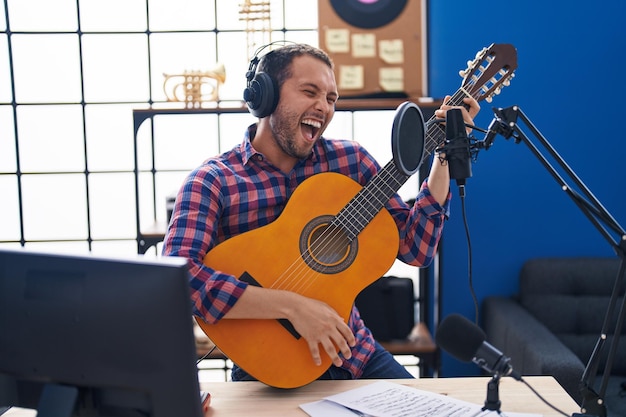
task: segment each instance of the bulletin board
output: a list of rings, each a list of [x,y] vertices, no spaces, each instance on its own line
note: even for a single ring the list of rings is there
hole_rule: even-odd
[[[333,58],[335,66],[335,74],[341,98],[381,98],[405,96],[409,98],[427,97],[426,26],[425,0],[318,0],[319,32],[319,46]]]

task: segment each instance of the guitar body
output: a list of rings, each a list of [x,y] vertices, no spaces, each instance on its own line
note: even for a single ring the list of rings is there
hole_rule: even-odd
[[[321,173],[306,179],[295,191],[279,218],[268,225],[231,238],[212,249],[205,257],[204,265],[239,277],[247,272],[263,287],[289,290],[308,297],[324,301],[336,310],[347,323],[355,299],[359,292],[385,273],[393,263],[398,251],[399,241],[397,226],[389,213],[383,208],[352,242],[347,241],[342,233],[328,233],[332,228],[328,223],[361,189],[360,185],[348,177],[338,173]],[[214,325],[201,320],[197,320],[203,331],[230,359],[260,381],[275,387],[292,388],[304,385],[318,378],[331,364],[330,358],[322,352],[322,366],[314,365],[306,340],[291,332],[276,319],[223,319]],[[314,241],[325,241],[324,246],[316,251]],[[333,248],[329,253],[328,242]]]

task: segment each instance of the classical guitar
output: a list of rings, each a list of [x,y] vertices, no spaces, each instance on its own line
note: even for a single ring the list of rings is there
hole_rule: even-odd
[[[281,215],[271,224],[231,238],[212,249],[205,257],[204,264],[214,269],[226,272],[254,285],[291,291],[326,302],[348,321],[352,307],[358,293],[385,273],[393,263],[398,251],[399,242],[397,226],[384,205],[409,178],[392,160],[363,187],[348,177],[337,173],[322,173],[308,178],[296,189]],[[197,318],[198,324],[210,339],[233,361],[257,379],[271,386],[282,388],[295,388],[314,381],[331,366],[330,358],[322,352],[322,366],[314,365],[307,343],[286,320],[260,319],[223,319],[214,325]],[[509,82],[517,65],[516,49],[510,44],[493,44],[478,53],[461,74],[464,79],[461,87],[451,98],[450,105],[462,105],[463,97],[470,96],[478,100],[488,100]],[[445,138],[445,131],[436,123],[428,123],[424,138],[423,162]]]

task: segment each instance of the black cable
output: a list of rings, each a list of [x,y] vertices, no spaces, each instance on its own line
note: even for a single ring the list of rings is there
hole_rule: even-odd
[[[465,187],[464,180],[461,184],[457,179],[457,185],[459,189],[459,195],[461,200],[462,214],[466,236],[468,251],[468,283],[471,296],[473,301],[475,313],[475,322],[477,326],[479,323],[479,306],[478,301],[473,284],[473,271],[471,239],[469,229],[465,204]],[[426,128],[432,124],[437,123],[443,124],[447,120],[444,118],[434,118],[425,123]],[[472,124],[465,123],[465,126],[478,131],[486,133],[488,131]],[[471,157],[472,161],[476,159],[476,149],[473,154],[470,148]],[[468,140],[472,140],[469,137]]]
[[[479,308],[478,301],[473,285],[473,275],[472,250],[470,233],[468,224],[467,217],[465,202],[465,185],[459,185],[459,194],[461,201],[461,208],[463,220],[466,236],[467,245],[468,249],[468,283],[471,296],[474,304],[475,316],[475,322],[477,326],[479,322]]]
[[[570,415],[564,412],[550,403],[540,394],[529,384],[522,378],[519,380],[525,385],[543,402],[557,412],[563,415],[563,416],[570,417]]]
[[[214,345],[207,353],[197,360],[196,365],[197,365],[202,361],[208,357],[216,348],[218,346]]]

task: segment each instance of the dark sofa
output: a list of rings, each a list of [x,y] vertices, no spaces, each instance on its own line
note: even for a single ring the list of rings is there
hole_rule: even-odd
[[[522,267],[519,278],[519,294],[513,297],[491,296],[484,299],[482,306],[483,327],[488,341],[509,357],[514,368],[523,375],[552,375],[579,405],[582,401],[579,385],[582,375],[600,334],[620,263],[619,258],[577,258],[538,258],[527,261]],[[618,352],[612,367],[611,376],[605,397],[609,416],[626,416],[626,388],[622,384],[626,382],[626,329],[622,329]],[[612,337],[610,333],[604,345],[604,352],[594,388],[598,391]],[[611,327],[612,332],[622,302],[619,298]],[[623,298],[626,284],[622,279],[620,293]]]

